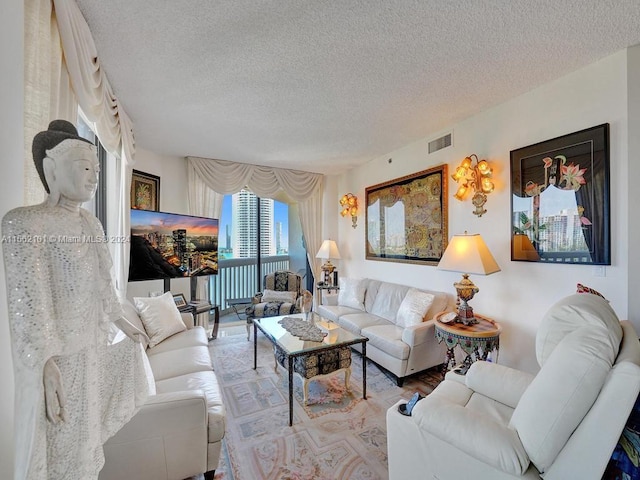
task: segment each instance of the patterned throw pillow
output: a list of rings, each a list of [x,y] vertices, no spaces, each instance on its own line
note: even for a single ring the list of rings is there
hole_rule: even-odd
[[[577,283],[577,289],[576,293],[587,293],[596,295],[601,297],[605,299],[606,301],[606,297],[596,290],[586,286],[580,283]]]

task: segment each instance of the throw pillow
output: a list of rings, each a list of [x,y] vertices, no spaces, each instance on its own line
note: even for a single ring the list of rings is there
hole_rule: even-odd
[[[364,279],[342,277],[339,281],[338,305],[345,306],[365,311],[364,301],[366,288]]]
[[[171,292],[167,292],[159,297],[134,297],[134,303],[144,326],[149,339],[149,347],[153,347],[161,342],[168,337],[187,329],[181,318],[180,313],[176,306]]]
[[[601,297],[607,299],[601,293],[596,290],[584,285],[580,283],[577,283],[577,288],[576,293],[584,293],[593,294]]]
[[[434,300],[434,295],[429,293],[424,292],[414,288],[410,288],[402,302],[398,310],[396,318],[396,324],[401,327],[408,327],[413,325],[417,325],[423,322],[425,316]]]
[[[263,303],[268,303],[272,302],[279,303],[295,303],[296,299],[296,291],[280,291],[265,289],[262,296],[261,301]]]

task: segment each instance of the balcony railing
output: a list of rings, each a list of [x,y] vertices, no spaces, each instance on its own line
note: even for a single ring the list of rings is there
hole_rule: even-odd
[[[289,270],[289,255],[280,255],[275,256],[261,257],[261,273],[258,278],[256,258],[221,259],[218,263],[218,274],[210,276],[209,286],[211,302],[220,306],[222,310],[228,309],[227,300],[252,297],[261,290],[264,275],[280,270]],[[260,277],[260,285],[256,284]]]

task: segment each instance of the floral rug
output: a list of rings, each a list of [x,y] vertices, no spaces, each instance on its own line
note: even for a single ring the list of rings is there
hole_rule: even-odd
[[[272,344],[262,335],[258,335],[258,369],[253,371],[253,340],[247,341],[245,334],[221,337],[210,343],[214,367],[221,387],[227,413],[226,431],[220,463],[215,476],[216,480],[330,480],[387,479],[386,410],[401,398],[408,400],[416,390],[424,395],[429,394],[442,378],[436,369],[428,370],[405,381],[404,387],[397,387],[395,381],[369,361],[367,367],[367,400],[362,399],[362,369],[361,356],[353,351],[350,391],[346,391],[343,372],[310,381],[308,406],[303,404],[302,379],[294,374],[294,401],[293,426],[288,426],[288,376],[286,370],[275,366]]]

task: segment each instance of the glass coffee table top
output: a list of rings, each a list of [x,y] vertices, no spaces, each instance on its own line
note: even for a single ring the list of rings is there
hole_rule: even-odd
[[[309,314],[309,321],[313,321],[315,325],[323,331],[327,331],[328,333],[321,342],[306,340],[302,340],[288,332],[279,322],[286,317],[291,317],[305,319],[305,313],[282,316],[253,319],[259,329],[281,348],[286,351],[289,355],[294,355],[306,353],[314,351],[359,343],[363,341],[364,337],[352,333],[325,319],[314,313]]]

